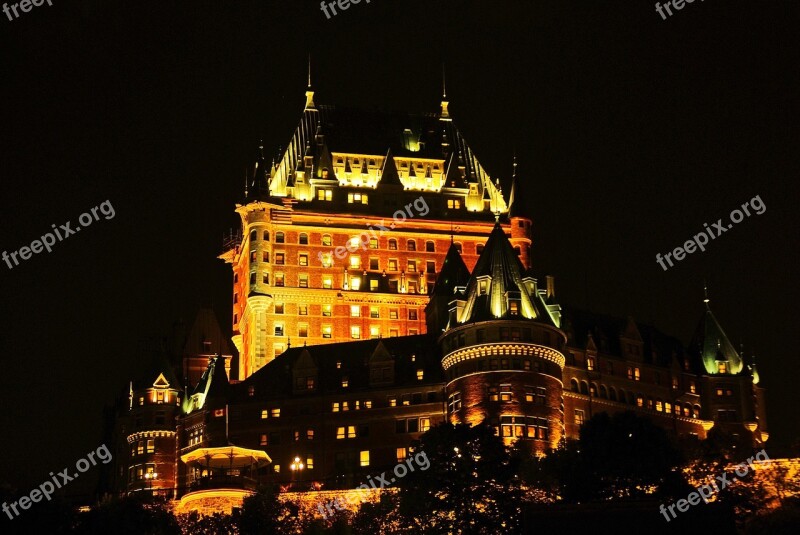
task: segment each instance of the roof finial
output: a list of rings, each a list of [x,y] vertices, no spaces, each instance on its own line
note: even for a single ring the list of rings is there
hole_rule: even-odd
[[[516,151],[514,148],[513,155],[512,178],[513,179],[511,180],[516,179],[517,167],[517,162]]]
[[[445,63],[443,60],[442,65],[442,87],[443,91],[442,94],[442,98],[445,99],[447,98],[446,91],[446,78]]]
[[[312,90],[311,75],[311,55],[309,52],[308,57],[308,62],[307,89],[305,94],[306,100],[305,109],[315,109],[315,105],[313,99],[314,95],[314,91]]]
[[[245,180],[244,189],[244,196],[247,197],[248,195],[248,184],[247,167],[245,167],[245,171],[244,176]]]
[[[708,302],[709,304],[710,300],[708,296],[708,291],[706,282],[704,279],[704,301],[703,301],[706,305],[707,309],[709,307]]]
[[[311,55],[309,51],[308,58],[308,84],[306,88],[311,89]]]

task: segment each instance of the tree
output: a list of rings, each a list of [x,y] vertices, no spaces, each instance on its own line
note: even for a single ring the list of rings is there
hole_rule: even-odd
[[[463,424],[455,426],[444,423],[423,434],[414,447],[413,461],[405,465],[418,467],[398,479],[399,495],[399,520],[403,527],[418,533],[440,534],[478,534],[513,533],[519,530],[521,496],[508,451],[492,427],[484,424],[471,427]],[[423,471],[420,465],[429,467]]]
[[[199,515],[196,511],[186,515],[180,515],[178,519],[183,535],[239,535],[239,527],[236,519],[230,515],[219,513],[215,513],[209,516],[205,515]]]
[[[98,506],[79,518],[78,524],[74,532],[81,535],[104,535],[111,533],[118,535],[181,535],[181,530],[167,503],[164,499],[133,495],[118,499],[113,499]]]
[[[254,494],[244,499],[242,510],[239,519],[239,529],[241,535],[259,535],[267,533],[278,535],[289,535],[300,531],[299,507],[295,503],[283,502],[279,499],[277,489],[273,486],[266,486],[261,488]]]

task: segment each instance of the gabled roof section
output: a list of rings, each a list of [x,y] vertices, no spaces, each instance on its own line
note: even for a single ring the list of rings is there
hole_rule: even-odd
[[[690,344],[688,352],[695,366],[702,366],[702,371],[709,374],[719,374],[718,362],[724,362],[729,374],[739,374],[743,369],[743,360],[730,341],[706,302],[706,309],[700,321]]]
[[[191,395],[191,403],[187,399],[188,406],[187,411],[203,408],[207,400],[224,400],[228,395],[230,387],[225,369],[225,359],[221,357],[215,357],[210,359],[207,368]]]
[[[395,161],[390,148],[387,153],[381,173],[381,178],[379,183],[382,185],[390,185],[402,187]]]
[[[557,327],[543,299],[534,289],[532,284],[528,285],[523,280],[524,268],[503,229],[498,222],[491,233],[470,277],[466,292],[466,300],[464,308],[459,319],[459,323],[468,323],[510,317],[510,300],[518,300],[518,313],[513,317],[521,319],[525,318],[540,321]]]

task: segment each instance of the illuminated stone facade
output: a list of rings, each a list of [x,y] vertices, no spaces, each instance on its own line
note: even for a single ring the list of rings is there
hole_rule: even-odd
[[[206,318],[183,352],[184,373],[191,381],[184,400],[172,381],[168,381],[178,425],[133,425],[144,408],[134,402],[124,417],[131,445],[147,432],[174,433],[155,445],[161,459],[133,456],[122,469],[121,491],[141,488],[135,466],[156,462],[161,486],[173,488],[180,510],[230,510],[259,483],[274,482],[294,491],[353,488],[405,459],[418,436],[440,422],[490,424],[508,445],[520,440],[531,452],[542,453],[578,436],[581,424],[599,412],[636,411],[675,434],[703,437],[716,424],[759,445],[768,439],[763,395],[755,365],[736,352],[708,308],[689,347],[647,325],[561,307],[556,301],[554,278],[535,278],[530,261],[532,220],[520,210],[519,183],[515,169],[509,194],[505,197],[497,180],[489,176],[454,125],[445,101],[438,113],[416,115],[356,111],[316,105],[309,90],[301,121],[277,162],[268,164],[262,152],[248,177],[244,201],[236,207],[242,227],[227,239],[221,258],[233,268],[232,340],[239,354],[231,359]],[[181,462],[200,449],[234,447],[267,452],[271,465],[231,466]]]

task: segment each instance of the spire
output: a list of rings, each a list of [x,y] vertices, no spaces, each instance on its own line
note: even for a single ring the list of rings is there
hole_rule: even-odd
[[[721,373],[734,374],[739,374],[743,367],[742,355],[739,354],[710,309],[706,290],[704,302],[706,309],[689,346],[688,352],[699,368],[709,374],[717,374]]]
[[[309,52],[308,59],[308,70],[307,85],[307,89],[305,93],[306,99],[305,110],[316,110],[315,104],[313,99],[314,95],[314,92],[312,88],[311,77],[311,55]]]
[[[445,65],[443,61],[442,66],[442,92],[441,111],[440,118],[447,120],[450,118],[448,107],[449,103],[447,99],[446,90],[446,80]]]
[[[708,296],[708,290],[706,282],[704,280],[704,298],[703,302],[704,302],[707,309],[707,310],[711,310],[709,304],[710,300]]]

